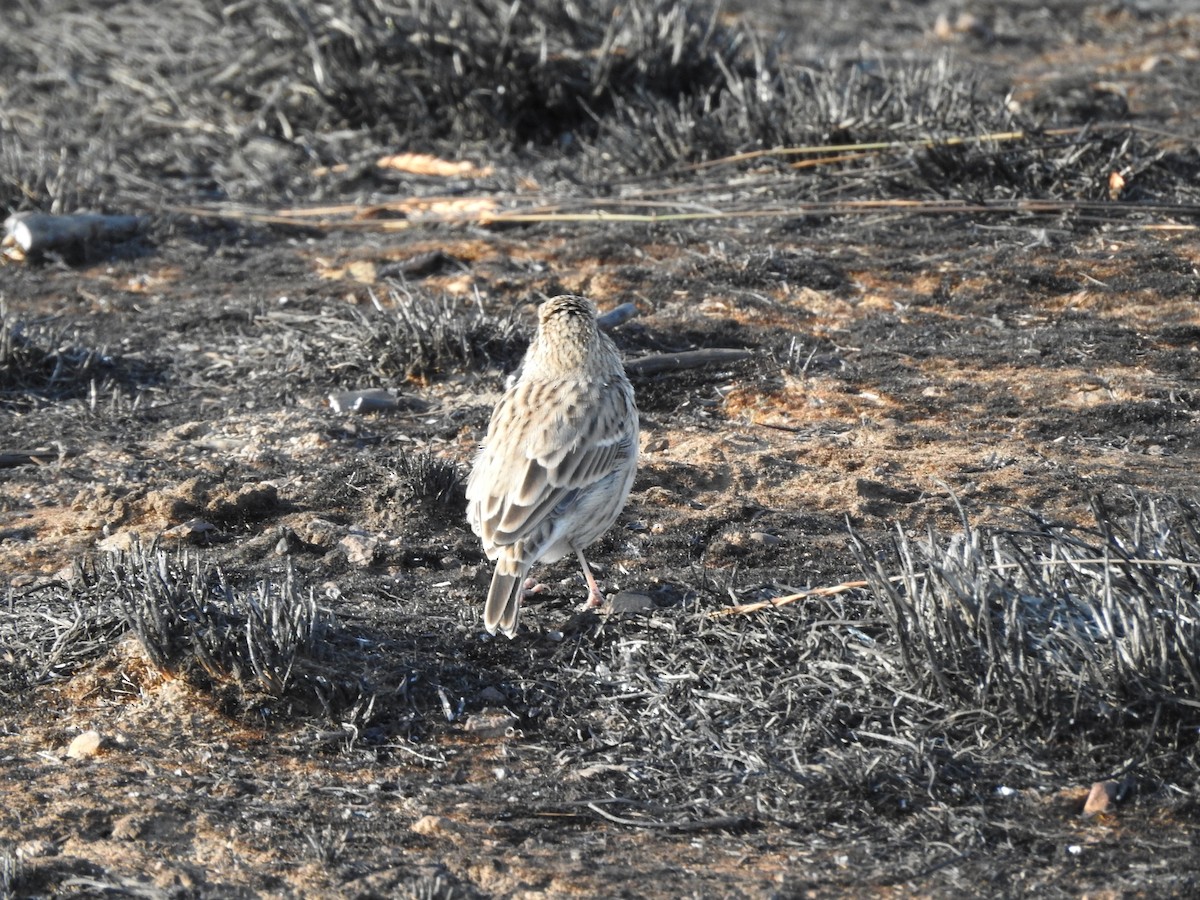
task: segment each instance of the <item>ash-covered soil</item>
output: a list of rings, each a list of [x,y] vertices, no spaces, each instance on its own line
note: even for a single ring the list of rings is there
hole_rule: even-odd
[[[1196,17],[1167,4],[797,4],[334,2],[230,4],[27,0],[6,13],[0,37],[0,208],[65,214],[85,210],[146,217],[136,239],[78,244],[0,263],[0,573],[7,601],[0,609],[0,896],[306,897],[1194,895],[1200,689],[1200,309]],[[582,614],[583,580],[570,559],[538,571],[549,590],[528,598],[517,640],[487,638],[479,620],[490,569],[464,518],[463,477],[542,298],[565,291],[638,312],[611,332],[628,359],[642,417],[642,464],[625,514],[590,554],[613,608]],[[352,412],[329,397],[374,388],[391,393],[388,409]],[[670,367],[668,353],[743,350],[700,366]]]

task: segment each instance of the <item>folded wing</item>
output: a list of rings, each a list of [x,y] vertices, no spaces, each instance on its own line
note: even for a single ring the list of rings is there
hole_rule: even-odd
[[[601,386],[599,400],[585,397],[597,387],[583,382],[562,382],[548,392],[542,384],[536,396],[553,410],[539,409],[538,419],[548,424],[531,434],[513,421],[518,410],[537,408],[528,394],[534,387],[518,384],[503,398],[493,417],[483,452],[473,471],[467,489],[472,526],[488,548],[504,547],[535,536],[537,529],[569,511],[581,493],[622,466],[636,450],[636,418],[629,415],[633,400],[628,390],[614,384]],[[497,434],[524,438],[506,444],[493,442]]]

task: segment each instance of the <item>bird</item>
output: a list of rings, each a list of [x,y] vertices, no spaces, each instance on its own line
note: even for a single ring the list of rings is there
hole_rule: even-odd
[[[604,601],[583,552],[612,526],[625,505],[636,474],[639,448],[639,420],[633,391],[616,345],[598,326],[595,305],[584,297],[564,294],[539,305],[537,330],[514,378],[495,407],[467,483],[467,517],[486,554],[496,564],[482,615],[486,631],[514,637],[529,572],[534,563],[555,561],[573,552],[578,558],[589,588],[587,607],[600,606]]]

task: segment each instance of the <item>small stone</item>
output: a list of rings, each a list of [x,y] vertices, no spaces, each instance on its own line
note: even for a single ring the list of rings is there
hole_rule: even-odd
[[[605,604],[604,611],[616,614],[631,614],[645,611],[653,608],[654,604],[652,598],[645,594],[628,591],[621,591]]]
[[[72,740],[66,752],[67,758],[78,759],[90,758],[97,755],[103,744],[102,736],[95,729],[80,734]]]
[[[478,698],[481,701],[492,704],[502,704],[508,701],[503,693],[493,686],[487,686],[479,693]]]
[[[517,717],[505,709],[485,708],[479,712],[470,716],[465,725],[465,730],[475,737],[484,738],[491,738],[508,736],[512,733],[519,721]]]
[[[218,530],[214,524],[199,518],[192,518],[185,522],[167,529],[162,534],[163,539],[176,540],[185,540],[195,542],[206,543]]]
[[[864,478],[858,478],[855,485],[858,496],[871,501],[882,501],[906,505],[916,503],[923,495],[921,491],[915,488],[903,488]]]
[[[132,551],[138,540],[138,536],[133,531],[121,531],[109,535],[97,543],[97,550],[106,553],[120,553]]]
[[[766,546],[776,546],[781,543],[781,539],[777,536],[772,534],[760,531],[754,531],[749,534],[750,540]]]
[[[611,310],[598,316],[596,322],[598,327],[606,331],[614,329],[640,313],[634,303],[624,303]]]
[[[343,529],[334,523],[320,518],[313,518],[302,526],[299,536],[307,543],[322,548],[329,548],[335,545],[340,534]]]
[[[135,840],[141,837],[147,827],[145,817],[137,814],[129,814],[116,819],[113,823],[111,837],[116,840]]]
[[[449,819],[435,815],[426,815],[414,822],[411,829],[414,833],[431,837],[451,835],[457,830]]]
[[[389,391],[382,389],[365,389],[330,394],[329,399],[331,408],[337,413],[362,413],[391,410],[396,408],[399,404],[399,399]]]
[[[1113,803],[1117,801],[1120,785],[1114,781],[1094,782],[1083,808],[1083,816],[1092,816],[1109,811]]]
[[[351,533],[340,540],[339,545],[346,553],[347,559],[352,565],[361,566],[370,566],[375,560],[379,545],[378,539],[361,533]]]

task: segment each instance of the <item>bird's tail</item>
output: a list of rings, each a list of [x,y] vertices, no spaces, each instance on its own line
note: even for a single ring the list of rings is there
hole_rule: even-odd
[[[512,574],[502,572],[503,561],[499,561],[493,576],[484,610],[484,624],[487,631],[493,635],[498,630],[510,638],[515,637],[526,574],[526,570],[522,567]]]

